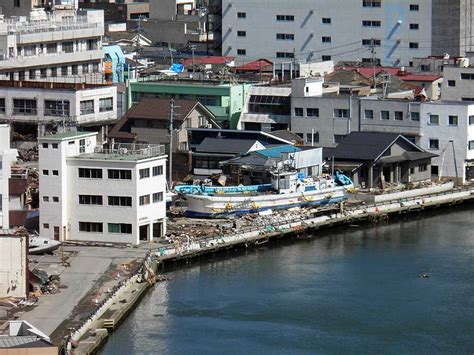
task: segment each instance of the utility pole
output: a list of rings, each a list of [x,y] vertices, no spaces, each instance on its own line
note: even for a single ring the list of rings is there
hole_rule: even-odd
[[[138,18],[138,23],[136,31],[135,50],[135,73],[137,81],[138,81],[138,65],[139,57],[141,49],[140,47],[141,45],[140,41],[142,30],[141,23],[142,17],[141,14]]]
[[[370,43],[370,49],[372,57],[372,58],[373,76],[372,81],[373,79],[373,88],[377,87],[376,86],[376,59],[375,54],[376,56],[375,49],[375,39],[373,38],[371,38]]]
[[[191,43],[190,48],[192,52],[192,64],[193,80],[194,80],[195,67],[194,66],[194,52],[196,48],[196,45],[192,44]]]
[[[172,187],[172,167],[173,167],[172,163],[173,143],[174,121],[175,116],[177,116],[174,110],[180,107],[181,106],[176,106],[174,105],[174,101],[173,97],[170,101],[170,111],[169,132],[170,141],[169,146],[169,188],[171,191]]]

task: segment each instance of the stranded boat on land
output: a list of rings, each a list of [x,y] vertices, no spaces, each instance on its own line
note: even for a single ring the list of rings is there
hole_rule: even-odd
[[[29,255],[39,255],[43,254],[50,253],[55,250],[58,249],[61,244],[61,242],[52,239],[41,237],[38,235],[31,235],[29,238]]]
[[[344,175],[337,173],[334,178],[328,175],[317,177],[306,178],[295,172],[279,172],[272,175],[272,183],[267,185],[240,186],[227,188],[219,187],[210,188],[208,187],[186,188],[179,187],[175,190],[188,201],[188,205],[185,215],[192,217],[220,217],[260,212],[265,210],[289,208],[293,207],[315,205],[321,205],[339,202],[347,198],[348,190],[353,187],[352,181]]]

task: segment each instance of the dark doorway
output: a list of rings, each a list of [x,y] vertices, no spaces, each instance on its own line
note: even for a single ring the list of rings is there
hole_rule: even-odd
[[[154,239],[158,239],[162,237],[162,226],[163,226],[162,222],[156,222],[154,223],[153,224],[153,237]]]
[[[140,241],[148,241],[149,239],[149,225],[143,225],[139,227],[139,237]]]
[[[60,230],[59,226],[54,226],[53,232],[53,236],[54,240],[59,241],[60,239]]]

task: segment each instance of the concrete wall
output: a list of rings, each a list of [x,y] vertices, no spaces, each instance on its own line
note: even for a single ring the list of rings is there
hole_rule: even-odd
[[[250,0],[222,0],[222,55],[236,55],[238,49],[246,49],[246,56],[238,56],[240,60],[251,60],[261,58],[284,60],[292,60],[276,58],[276,52],[296,53],[297,61],[322,60],[322,55],[331,56],[331,60],[358,60],[371,57],[367,47],[362,45],[362,39],[381,39],[381,47],[376,49],[376,55],[383,64],[395,64],[408,65],[412,57],[428,56],[432,52],[430,44],[432,33],[431,25],[432,12],[431,1],[394,0],[382,1],[382,8],[363,7],[361,0],[327,0],[315,2],[311,0],[300,0],[295,3],[284,0],[264,0],[257,2]],[[381,21],[381,27],[362,27],[362,20],[372,20]],[[294,40],[276,40],[276,33],[294,34]],[[276,15],[294,15],[294,21],[276,21]],[[419,42],[419,49],[409,49],[409,42]],[[409,11],[412,3],[419,4],[419,11]],[[419,23],[419,30],[410,30],[410,23]],[[322,36],[331,36],[331,43],[322,43]],[[246,31],[246,37],[237,37],[237,31]],[[331,24],[322,23],[322,18],[331,18]],[[237,12],[247,13],[245,18],[238,18]],[[456,23],[451,22],[449,26],[456,27]]]
[[[16,160],[18,153],[16,149],[10,149],[10,126],[6,124],[0,124],[0,229],[10,229],[9,214],[10,209],[9,179],[11,176],[11,164]]]
[[[28,244],[27,237],[16,236],[0,235],[0,298],[5,297],[26,297],[28,292],[27,285],[27,255],[28,251],[27,242]]]
[[[465,79],[461,79],[461,75],[462,73],[473,75],[474,79],[474,67],[468,67],[464,68],[457,66],[446,66],[443,70],[443,80],[441,96],[442,100],[450,100],[461,101],[465,98],[474,100],[474,80]],[[454,81],[454,86],[449,86],[453,84]]]

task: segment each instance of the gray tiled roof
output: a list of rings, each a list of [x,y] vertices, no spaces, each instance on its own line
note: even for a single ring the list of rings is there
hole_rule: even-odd
[[[252,146],[257,142],[256,140],[236,139],[212,138],[206,137],[196,148],[196,152],[216,153],[229,154],[242,154],[247,153]]]

